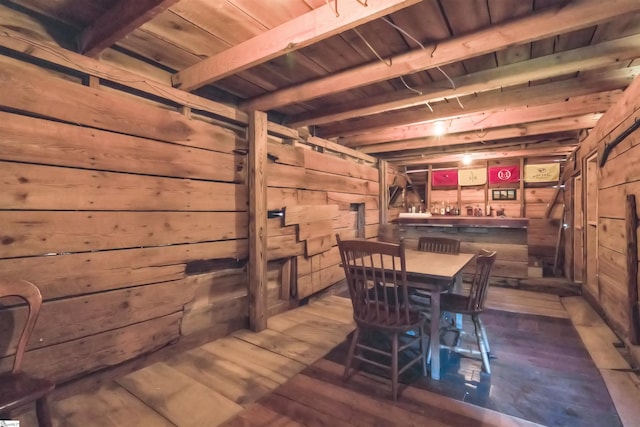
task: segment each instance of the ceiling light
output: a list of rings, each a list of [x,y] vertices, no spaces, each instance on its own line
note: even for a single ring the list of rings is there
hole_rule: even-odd
[[[446,132],[445,123],[442,121],[437,121],[435,122],[434,123],[434,134],[437,136],[441,136],[445,134]]]
[[[470,164],[472,159],[470,154],[467,154],[463,155],[462,161],[464,165],[468,165]]]

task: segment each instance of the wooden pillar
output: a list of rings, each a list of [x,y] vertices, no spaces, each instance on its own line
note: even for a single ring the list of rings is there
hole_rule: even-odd
[[[526,207],[525,203],[524,184],[524,172],[525,160],[522,156],[519,161],[520,175],[519,185],[520,201],[520,217],[526,217]]]
[[[249,142],[248,163],[249,211],[249,267],[248,271],[249,287],[249,318],[250,328],[254,331],[264,330],[267,326],[267,205],[266,201],[267,195],[266,171],[267,161],[267,116],[265,112],[250,111],[249,116],[248,138]]]
[[[625,224],[627,247],[627,279],[629,307],[629,339],[632,345],[636,345],[640,344],[640,316],[638,282],[637,278],[638,272],[638,246],[637,235],[638,221],[635,195],[626,195],[626,201]]]
[[[387,224],[388,219],[389,191],[387,181],[387,167],[388,163],[383,160],[379,160],[378,164],[379,174],[379,225]]]
[[[426,203],[425,210],[426,212],[430,212],[432,200],[432,176],[433,166],[430,164],[428,167],[426,184],[426,188],[427,196],[425,202]]]

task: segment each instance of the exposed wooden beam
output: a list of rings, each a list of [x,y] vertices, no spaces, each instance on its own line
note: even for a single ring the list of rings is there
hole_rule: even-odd
[[[147,22],[179,1],[180,0],[120,0],[81,32],[77,39],[77,44],[79,52],[89,56],[97,56],[100,52],[114,44],[118,41],[137,28]]]
[[[366,85],[467,59],[499,50],[518,44],[525,43],[587,27],[620,16],[640,11],[640,3],[636,0],[624,0],[610,1],[605,8],[600,0],[584,0],[546,9],[528,17],[511,21],[459,37],[427,46],[425,50],[418,49],[392,58],[391,66],[377,61],[309,82],[267,94],[242,103],[241,107],[247,110],[256,109],[265,111],[281,106],[316,98]]]
[[[636,58],[640,53],[640,34],[529,60],[515,63],[454,78],[455,89],[448,87],[442,88],[443,82],[438,82],[415,88],[423,94],[418,95],[408,90],[402,90],[374,97],[368,97],[345,103],[338,106],[300,114],[289,118],[286,123],[293,128],[308,125],[318,125],[419,105],[423,105],[427,102],[436,102],[449,97],[462,96],[567,74],[600,68],[624,60]]]
[[[575,97],[567,101],[530,107],[526,106],[503,111],[467,115],[445,121],[445,133],[455,133],[473,131],[481,131],[492,128],[516,125],[557,118],[604,112],[620,98],[622,91],[617,90],[583,96]],[[390,141],[394,141],[432,136],[438,136],[441,132],[441,126],[433,122],[386,129],[370,133],[346,137],[339,141],[345,145],[355,147]]]
[[[189,91],[265,62],[289,52],[300,49],[365,23],[419,2],[421,0],[371,0],[366,7],[356,1],[340,2],[339,17],[335,13],[333,4],[324,5],[224,51],[180,71],[171,78],[174,86]]]
[[[550,147],[528,148],[517,150],[505,150],[489,151],[481,153],[475,153],[472,157],[472,161],[487,160],[502,158],[525,157],[537,157],[555,155],[567,155],[572,152],[575,146],[571,145],[560,145],[556,147]],[[423,165],[441,163],[446,163],[461,162],[467,153],[461,152],[462,153],[426,156],[422,158],[413,160],[405,160],[394,162],[391,158],[389,161],[398,166],[419,165]]]
[[[569,117],[525,124],[509,127],[489,129],[481,132],[477,131],[433,137],[420,138],[404,141],[397,141],[361,147],[360,151],[364,153],[379,153],[439,147],[443,147],[499,140],[541,135],[592,128],[595,126],[602,114],[588,114],[583,116]]]
[[[432,104],[433,113],[424,106],[407,110],[399,110],[378,115],[374,115],[355,120],[342,122],[319,128],[316,134],[326,138],[353,135],[364,132],[371,132],[386,128],[421,122],[428,120],[440,120],[473,113],[495,111],[526,105],[530,106],[547,103],[560,102],[568,98],[594,93],[626,88],[640,72],[640,66],[583,75],[581,77],[532,86],[513,88],[482,93],[477,96],[471,96],[459,99],[464,109],[455,101]]]

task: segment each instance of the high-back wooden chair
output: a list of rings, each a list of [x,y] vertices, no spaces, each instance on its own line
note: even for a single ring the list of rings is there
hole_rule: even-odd
[[[460,254],[460,241],[456,239],[435,237],[420,237],[418,244],[418,250],[420,251],[436,253],[453,254]]]
[[[418,243],[418,250],[424,252],[441,253],[455,255],[460,254],[460,241],[456,239],[436,237],[420,237]],[[417,289],[411,289],[411,301],[425,313],[429,315],[430,294],[426,291]]]
[[[7,419],[5,414],[16,408],[35,401],[37,418],[40,427],[48,427],[52,425],[46,397],[54,388],[54,383],[50,381],[33,377],[21,371],[22,361],[26,347],[37,320],[42,301],[42,297],[38,288],[32,283],[22,280],[0,279],[0,298],[7,297],[17,297],[27,302],[28,308],[28,316],[21,332],[16,350],[12,371],[0,374],[0,419]]]
[[[353,334],[345,364],[344,378],[348,379],[353,359],[390,370],[393,399],[397,401],[398,389],[398,378],[402,373],[417,362],[422,362],[423,375],[426,375],[426,353],[427,345],[424,327],[426,318],[408,304],[408,292],[405,261],[405,251],[403,243],[395,244],[363,240],[342,240],[336,235],[353,308],[353,316],[357,326]],[[367,343],[362,339],[362,330],[379,331],[390,334],[392,343],[391,351],[375,347],[375,343]],[[418,356],[408,361],[403,367],[399,368],[399,354],[419,342],[420,351]],[[406,337],[408,341],[400,343],[399,337]],[[381,361],[379,356],[383,356],[385,360]]]
[[[495,262],[496,252],[482,250],[476,257],[476,270],[470,288],[469,293],[465,295],[453,293],[441,295],[441,310],[470,316],[474,325],[476,340],[478,347],[478,351],[475,351],[455,346],[451,348],[453,351],[472,354],[481,356],[484,371],[489,374],[491,373],[489,362],[490,354],[490,349],[486,330],[483,324],[480,316],[484,309],[484,306],[488,291],[490,277],[493,266]]]

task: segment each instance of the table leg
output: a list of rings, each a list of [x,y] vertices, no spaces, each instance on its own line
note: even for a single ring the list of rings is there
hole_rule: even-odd
[[[453,289],[455,293],[457,293],[462,294],[463,290],[462,288],[463,276],[461,271],[459,274],[457,274],[454,280],[454,285]],[[456,313],[455,316],[455,325],[457,329],[462,330],[463,328],[463,318],[462,314]]]
[[[439,332],[440,314],[440,292],[436,291],[431,293],[431,335],[430,339],[431,353],[431,378],[435,380],[440,380],[440,336]]]

